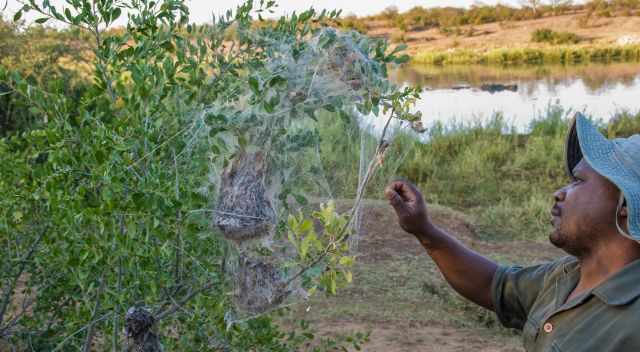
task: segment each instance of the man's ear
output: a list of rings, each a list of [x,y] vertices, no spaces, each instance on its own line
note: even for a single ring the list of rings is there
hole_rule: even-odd
[[[619,215],[626,218],[627,216],[628,218],[628,213],[627,206],[625,205],[623,205],[619,212]]]

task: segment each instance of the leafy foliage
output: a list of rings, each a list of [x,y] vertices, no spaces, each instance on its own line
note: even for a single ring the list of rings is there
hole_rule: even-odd
[[[575,44],[581,41],[579,36],[574,33],[566,32],[559,32],[546,28],[542,28],[534,31],[531,35],[531,41],[538,43],[561,44]]]
[[[406,61],[407,57],[386,49],[386,43],[322,28],[339,13],[308,11],[275,21],[261,21],[262,14],[276,5],[272,0],[255,5],[251,0],[205,26],[188,25],[188,8],[180,0],[71,1],[61,8],[47,1],[27,0],[14,19],[19,20],[23,12],[39,13],[38,25],[53,21],[65,22],[71,29],[59,32],[38,26],[23,33],[61,33],[61,38],[69,38],[45,64],[29,62],[23,67],[16,63],[28,55],[19,50],[0,65],[0,82],[4,82],[2,97],[11,96],[7,106],[21,105],[33,120],[19,126],[13,122],[0,143],[1,191],[9,196],[1,200],[0,240],[4,253],[0,315],[0,337],[20,349],[45,350],[87,350],[97,343],[98,349],[120,350],[127,344],[122,333],[124,312],[135,305],[149,308],[157,319],[165,347],[177,350],[220,348],[225,350],[288,351],[307,346],[314,351],[360,346],[367,335],[312,343],[314,337],[304,325],[300,334],[280,332],[268,315],[231,323],[227,318],[229,288],[222,269],[226,244],[213,233],[207,211],[217,188],[212,176],[252,139],[304,149],[314,137],[314,110],[331,110],[343,117],[349,97],[337,97],[320,106],[294,106],[312,119],[298,128],[291,130],[291,117],[277,117],[294,82],[270,66],[282,53],[277,43],[287,45],[295,52],[304,53],[313,38],[324,50],[340,44],[343,38],[353,42],[365,55],[376,80],[363,85],[357,108],[364,113],[392,109],[396,117],[412,120],[407,103],[417,93],[409,88],[399,92],[384,81],[386,63]],[[346,278],[351,261],[337,244],[343,233],[335,229],[346,221],[329,207],[317,214],[327,232],[315,239],[332,245],[330,255],[320,257],[329,269],[314,282],[335,293],[338,272]],[[306,232],[298,249],[301,266],[308,262],[318,244]],[[234,108],[246,103],[268,121],[258,121]],[[126,31],[109,28],[125,11],[129,13]],[[259,130],[265,123],[276,124],[283,134],[266,135]],[[82,52],[70,62],[86,62],[90,66],[64,68],[65,57]],[[72,48],[79,39],[93,43],[79,51]],[[29,72],[30,65],[58,70],[54,74],[45,71]],[[10,35],[22,39],[26,35],[9,26]],[[23,110],[12,109],[8,115],[22,117]],[[285,200],[294,185],[283,187]],[[226,41],[233,28],[236,42]]]
[[[337,215],[334,202],[322,205],[320,211],[314,212],[313,217],[320,222],[324,231],[322,236],[318,236],[310,219],[306,219],[301,213],[296,216],[290,215],[288,220],[289,226],[288,240],[296,246],[299,262],[308,265],[308,270],[305,274],[303,286],[312,294],[319,288],[330,294],[335,295],[339,287],[343,287],[352,282],[352,274],[350,270],[354,263],[355,257],[349,255],[349,246],[345,240],[350,234],[348,225],[349,221],[347,217]],[[331,254],[324,264],[316,259],[326,254]],[[321,273],[314,274],[314,270]]]

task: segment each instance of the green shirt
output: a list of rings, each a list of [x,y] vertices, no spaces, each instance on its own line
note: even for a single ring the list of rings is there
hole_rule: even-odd
[[[497,315],[504,326],[522,330],[525,350],[531,352],[640,351],[640,299],[636,299],[640,294],[640,259],[630,263],[599,286],[569,301],[565,301],[578,282],[581,269],[576,258],[566,257],[556,261],[526,268],[501,266],[497,271],[492,282],[492,298]]]

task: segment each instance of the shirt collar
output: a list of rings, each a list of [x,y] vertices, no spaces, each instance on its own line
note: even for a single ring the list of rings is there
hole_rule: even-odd
[[[628,304],[640,295],[640,260],[635,260],[616,273],[591,292],[606,304],[615,306]]]

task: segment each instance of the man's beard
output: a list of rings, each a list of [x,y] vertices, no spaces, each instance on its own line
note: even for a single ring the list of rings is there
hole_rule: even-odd
[[[551,244],[560,249],[564,251],[568,254],[575,257],[580,258],[584,258],[588,254],[589,250],[580,244],[577,238],[573,237],[562,231],[561,227],[555,227],[549,236],[549,240]]]

